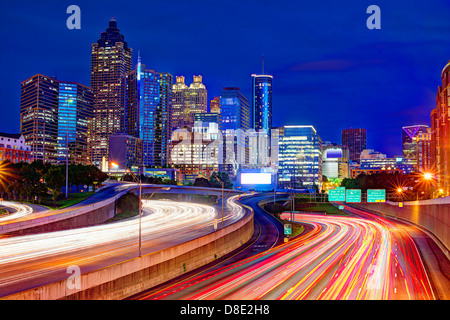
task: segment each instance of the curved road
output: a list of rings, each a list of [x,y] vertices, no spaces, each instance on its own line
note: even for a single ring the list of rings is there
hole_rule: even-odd
[[[128,259],[136,257],[138,253],[138,241],[139,219],[135,217],[126,220],[90,227],[47,233],[22,236],[0,239],[0,297],[48,283],[68,278],[67,267],[73,265],[78,265],[83,273]],[[215,208],[206,205],[182,202],[164,201],[146,201],[143,203],[144,213],[142,220],[142,254],[144,254],[190,240],[210,232],[214,231],[213,220],[219,218],[219,213]],[[227,224],[241,218],[244,213],[243,208],[235,203],[234,197],[227,201],[228,213],[225,217]]]
[[[190,274],[135,296],[131,299],[208,299],[254,300],[261,299],[323,299],[327,300],[342,299],[356,300],[361,299],[432,299],[436,298],[415,244],[406,232],[389,221],[382,221],[378,217],[366,216],[366,218],[302,214],[294,217],[305,226],[306,232],[290,241],[239,260],[235,259]],[[362,216],[366,212],[357,212]]]

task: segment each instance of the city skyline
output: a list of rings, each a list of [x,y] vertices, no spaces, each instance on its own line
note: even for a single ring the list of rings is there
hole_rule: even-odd
[[[245,3],[237,14],[222,6],[219,12],[215,3],[206,4],[177,2],[172,11],[166,4],[140,4],[141,11],[150,10],[156,15],[154,19],[137,19],[133,2],[105,8],[105,2],[90,3],[79,0],[82,18],[81,30],[70,30],[64,25],[67,17],[65,4],[50,3],[22,5],[2,4],[3,12],[10,12],[1,22],[4,39],[13,41],[19,50],[2,53],[2,88],[0,92],[9,111],[1,123],[5,132],[19,132],[20,82],[39,73],[86,85],[90,83],[90,46],[106,28],[111,17],[115,17],[126,40],[135,51],[139,51],[148,68],[167,72],[175,76],[185,76],[188,80],[194,75],[202,75],[210,97],[219,96],[223,87],[232,86],[239,87],[247,99],[251,99],[251,74],[261,72],[261,55],[265,57],[264,73],[274,75],[273,98],[273,127],[297,124],[315,126],[323,140],[340,143],[341,129],[352,128],[367,128],[367,147],[393,156],[402,154],[401,127],[413,125],[430,125],[429,115],[435,104],[440,72],[450,56],[450,41],[443,37],[450,26],[439,6],[449,6],[442,1],[434,0],[435,6],[414,3],[407,7],[408,12],[422,12],[419,23],[401,15],[402,5],[379,1],[383,19],[381,30],[368,30],[365,24],[367,4],[356,4],[342,8],[336,4],[318,5],[287,4],[283,6],[252,2]],[[192,18],[185,13],[197,10],[204,12],[218,12],[215,17]],[[250,9],[260,12],[270,12],[268,25],[250,13]],[[30,53],[30,48],[37,39],[50,50]],[[230,41],[230,46],[211,46],[213,40],[222,39]],[[26,31],[28,38],[24,42],[13,40]],[[227,15],[240,23],[235,27],[226,19]],[[244,39],[256,37],[250,46]],[[288,34],[281,31],[288,27],[294,28]],[[134,54],[132,65],[136,64],[138,58]],[[319,16],[323,25],[314,22]],[[252,22],[256,28],[247,28]],[[32,37],[37,32],[41,37]]]

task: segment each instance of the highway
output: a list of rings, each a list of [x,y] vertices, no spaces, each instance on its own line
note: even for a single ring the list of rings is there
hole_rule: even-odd
[[[300,299],[323,300],[388,300],[431,300],[436,298],[417,249],[410,236],[399,226],[382,218],[373,216],[363,211],[351,209],[354,216],[340,216],[305,214],[296,214],[294,218],[305,226],[305,231],[299,236],[286,243],[270,247],[263,251],[254,252],[252,256],[246,248],[248,256],[241,259],[231,259],[218,265],[213,265],[132,297],[132,299],[144,299],[187,300],[194,299],[217,300]],[[252,246],[258,247],[258,240]],[[255,218],[261,215],[255,212]]]
[[[9,214],[6,214],[0,215],[0,222],[3,222],[17,219],[23,217],[27,216],[33,213],[33,210],[31,206],[26,205],[9,201],[2,201],[2,207],[5,207],[5,209],[11,212],[10,210],[11,208],[13,212]]]
[[[40,285],[67,278],[67,267],[71,265],[78,265],[83,273],[131,258],[135,258],[138,254],[138,218],[134,217],[126,220],[89,227],[55,232],[13,237],[0,239],[0,296],[4,296]],[[142,232],[142,255],[151,252],[193,239],[207,233],[214,231],[213,220],[221,217],[221,213],[214,207],[195,203],[164,201],[143,201]],[[226,212],[224,216],[225,226],[241,218],[244,214],[243,208],[235,203],[235,196],[227,200]]]

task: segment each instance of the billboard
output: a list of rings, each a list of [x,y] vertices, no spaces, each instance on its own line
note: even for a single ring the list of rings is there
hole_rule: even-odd
[[[241,185],[270,185],[272,182],[272,174],[270,173],[241,173]]]
[[[331,148],[326,150],[326,158],[342,158],[342,149],[338,148],[334,149],[335,148],[331,149]]]

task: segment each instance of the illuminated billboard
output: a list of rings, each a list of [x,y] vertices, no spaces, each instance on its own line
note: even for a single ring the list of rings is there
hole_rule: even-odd
[[[326,158],[330,159],[333,158],[342,158],[342,149],[338,148],[332,148],[334,149],[330,149],[326,150]]]
[[[272,182],[272,174],[270,173],[241,173],[241,184],[244,185],[270,185]]]

